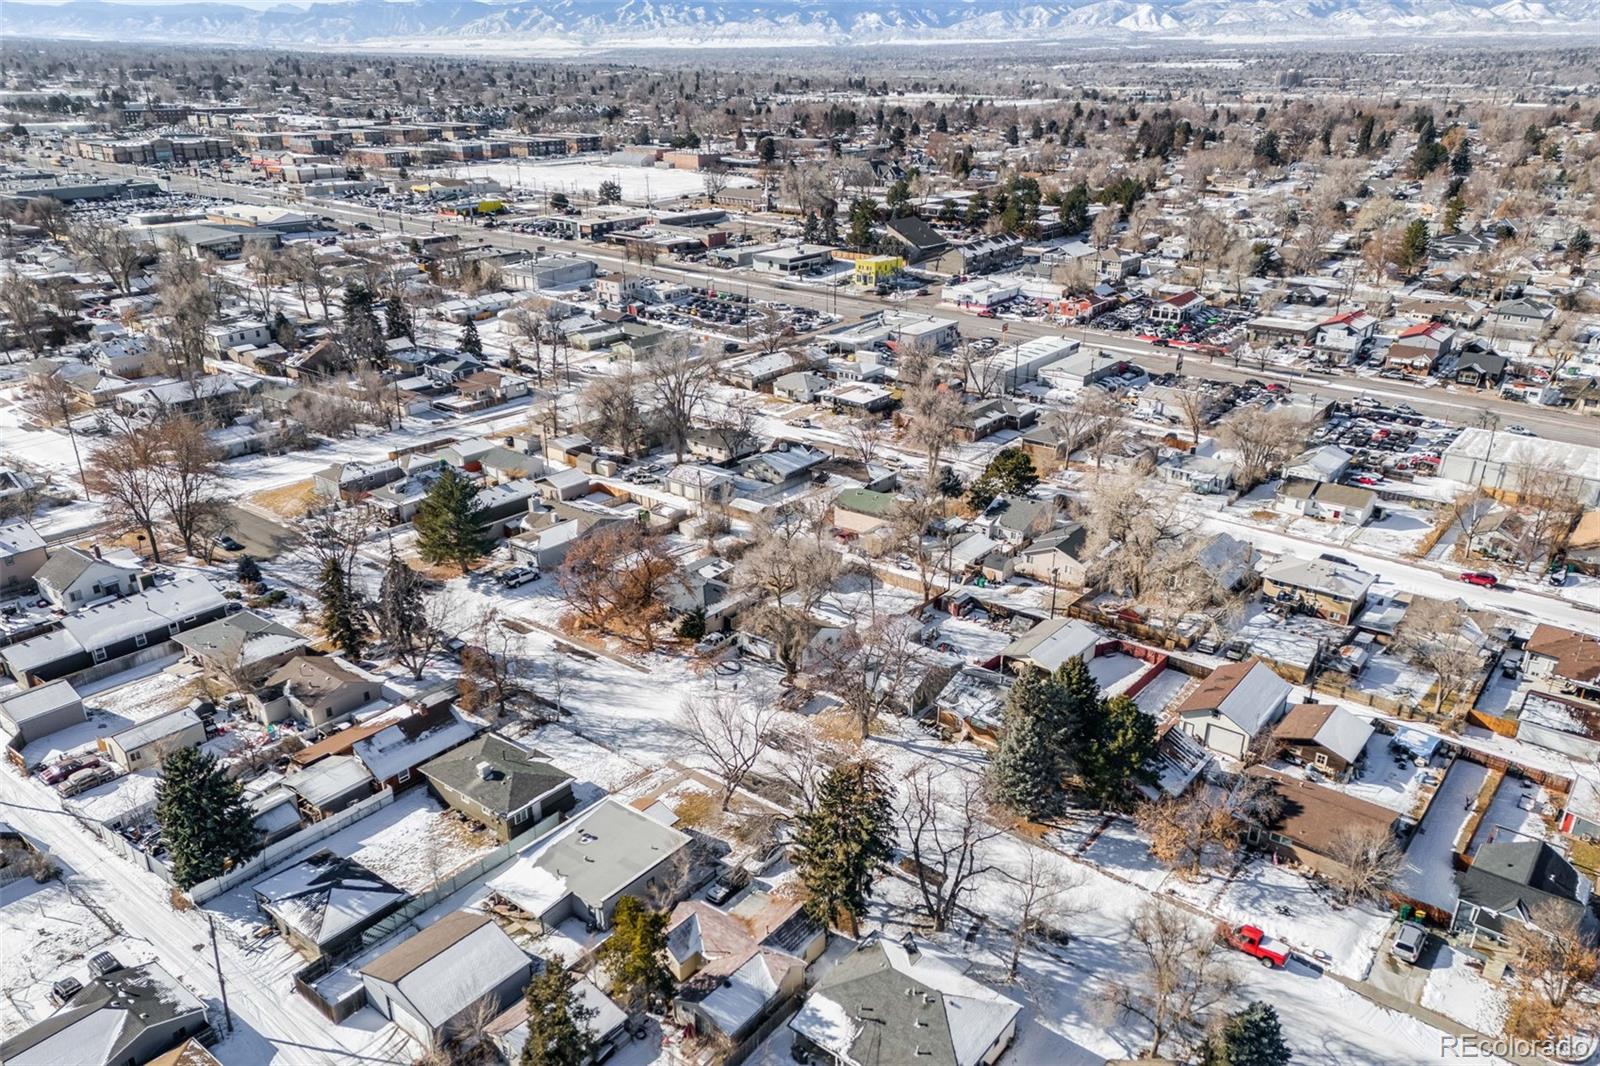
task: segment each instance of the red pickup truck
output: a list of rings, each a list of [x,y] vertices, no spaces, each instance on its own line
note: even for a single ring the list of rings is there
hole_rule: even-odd
[[[1233,947],[1259,960],[1265,967],[1286,967],[1290,951],[1288,945],[1264,933],[1260,928],[1249,925],[1243,925],[1225,932],[1227,942]]]

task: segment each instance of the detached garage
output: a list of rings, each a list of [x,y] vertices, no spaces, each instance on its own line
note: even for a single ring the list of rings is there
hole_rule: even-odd
[[[369,1003],[427,1049],[453,1034],[476,1004],[487,999],[497,1015],[519,999],[531,978],[532,961],[487,914],[462,911],[448,916],[379,957],[360,970]]]
[[[84,721],[86,717],[80,697],[68,680],[60,680],[22,691],[0,702],[0,730],[13,738],[12,746],[20,748],[34,741]]]

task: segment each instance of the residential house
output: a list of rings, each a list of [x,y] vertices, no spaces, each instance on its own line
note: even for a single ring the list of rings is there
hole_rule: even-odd
[[[266,673],[259,687],[247,695],[246,704],[252,714],[265,725],[291,719],[311,729],[324,729],[345,719],[382,697],[382,680],[359,669],[340,656],[307,654],[297,650]]]
[[[1279,511],[1347,525],[1363,526],[1372,519],[1377,510],[1378,495],[1369,489],[1337,483],[1296,478],[1288,478],[1278,487],[1273,507]]]
[[[601,930],[610,928],[616,905],[626,895],[658,904],[676,902],[688,889],[690,837],[615,799],[606,797],[571,821],[564,829],[519,855],[512,866],[487,882],[490,893],[552,929],[571,918]]]
[[[1032,542],[1016,550],[1014,566],[1015,572],[1049,584],[1084,588],[1088,582],[1088,560],[1087,555],[1088,531],[1081,523],[1073,522],[1065,526],[1055,528],[1034,538]]]
[[[230,414],[237,411],[254,391],[262,387],[260,381],[223,374],[211,374],[188,381],[175,381],[122,391],[116,397],[114,403],[118,411],[126,414],[157,418],[180,414]]]
[[[1281,745],[1285,755],[1307,766],[1314,766],[1336,775],[1343,775],[1354,768],[1374,731],[1371,721],[1360,718],[1341,707],[1325,704],[1305,703],[1292,707],[1273,732],[1274,740]]]
[[[1523,335],[1534,334],[1543,329],[1556,312],[1552,304],[1527,296],[1523,296],[1503,301],[1496,305],[1490,316],[1491,322],[1502,329]]]
[[[1252,823],[1247,838],[1251,844],[1273,853],[1279,859],[1299,863],[1314,872],[1332,876],[1347,870],[1340,857],[1339,840],[1350,831],[1397,835],[1400,815],[1395,811],[1335,789],[1258,765],[1250,767],[1245,773],[1263,783],[1277,800],[1275,816],[1264,823]]]
[[[529,380],[521,375],[495,370],[479,370],[455,382],[456,396],[440,404],[447,409],[460,412],[481,410],[527,396],[530,388]]]
[[[901,1058],[943,1066],[993,1066],[1015,1039],[1022,1005],[966,975],[961,965],[908,937],[901,942],[868,937],[826,973],[807,997],[801,1009],[788,1023],[801,1049],[834,1066],[868,1066]]]
[[[540,498],[547,500],[557,500],[568,501],[584,497],[590,492],[592,483],[590,475],[582,469],[574,469],[553,470],[535,479]]]
[[[34,586],[36,573],[47,563],[48,555],[44,540],[27,520],[17,519],[0,523],[0,596],[9,596]]]
[[[1214,495],[1226,493],[1233,487],[1236,464],[1231,460],[1214,455],[1201,455],[1190,452],[1163,449],[1165,453],[1156,464],[1156,473],[1165,480],[1175,482],[1199,494]]]
[[[1058,510],[1055,499],[1040,500],[1016,496],[1000,496],[991,503],[980,519],[990,537],[1008,544],[1020,545],[1052,529]]]
[[[680,902],[669,917],[666,952],[669,966],[680,985],[672,1006],[673,1018],[702,1035],[718,1034],[737,1045],[802,988],[806,965],[820,956],[826,943],[826,930],[794,902],[780,903],[768,896],[769,905],[754,913],[737,917],[700,900]]]
[[[1538,681],[1550,691],[1560,694],[1570,694],[1591,702],[1600,702],[1600,643],[1594,637],[1561,627],[1539,623],[1525,644],[1523,670],[1525,675]]]
[[[1269,600],[1291,606],[1307,614],[1342,624],[1350,624],[1365,604],[1368,592],[1376,579],[1373,575],[1348,565],[1321,558],[1309,560],[1288,556],[1269,567],[1262,574],[1262,592]]]
[[[1503,381],[1510,365],[1510,360],[1479,343],[1474,342],[1467,345],[1458,356],[1453,380],[1458,384],[1479,388],[1497,388]]]
[[[1454,349],[1456,331],[1444,322],[1426,321],[1403,329],[1388,350],[1385,360],[1387,366],[1413,376],[1428,376],[1436,369],[1441,359],[1451,354]]]
[[[141,569],[137,567],[103,558],[98,549],[87,551],[71,546],[62,546],[51,552],[48,559],[33,575],[39,594],[59,610],[75,611],[85,604],[111,597],[127,596],[139,592]]]
[[[1537,927],[1546,909],[1584,929],[1592,930],[1594,919],[1590,906],[1594,882],[1548,843],[1540,840],[1510,839],[1484,843],[1472,857],[1470,866],[1456,875],[1459,897],[1451,927],[1503,943],[1514,922]]]
[[[741,474],[756,481],[772,485],[782,485],[797,481],[811,475],[826,462],[829,457],[825,452],[802,445],[785,443],[779,444],[776,450],[755,455],[741,464]]]
[[[742,426],[729,425],[712,427],[692,427],[686,435],[685,442],[689,453],[700,459],[716,463],[731,463],[755,454],[760,449],[761,443],[754,433]]]
[[[12,693],[0,699],[0,741],[16,748],[21,748],[39,739],[86,720],[81,699],[69,681],[60,680]]]
[[[403,790],[426,781],[419,769],[426,763],[472,739],[481,728],[458,715],[448,699],[440,699],[398,719],[387,717],[373,724],[375,729],[363,728],[362,734],[352,740],[350,749],[375,779],[376,787]]]
[[[0,648],[0,661],[14,678],[26,685],[63,678],[80,670],[136,655],[153,646],[160,646],[177,635],[237,609],[237,604],[226,599],[206,579],[192,575],[164,583],[140,593],[79,611],[63,619],[58,629]]]
[[[173,637],[185,654],[185,658],[200,665],[210,677],[225,681],[238,688],[249,685],[268,672],[286,662],[310,644],[309,637],[272,619],[249,610],[242,610]]]
[[[324,850],[253,885],[252,894],[258,907],[292,946],[310,958],[335,954],[358,939],[363,932],[406,904],[410,896],[355,860]]]
[[[1179,729],[1213,752],[1241,760],[1256,737],[1273,724],[1284,712],[1292,687],[1258,658],[1219,666],[1174,709]]]
[[[892,516],[896,501],[893,494],[863,489],[846,489],[834,499],[832,524],[837,528],[860,535],[871,535],[883,528]]]
[[[1093,659],[1103,638],[1097,630],[1082,621],[1066,618],[1055,618],[1040,621],[1002,650],[999,657],[999,666],[1002,671],[1008,668],[1014,673],[1021,667],[1028,667],[1052,674],[1070,659],[1077,658],[1087,662]]]
[[[1347,364],[1356,362],[1361,353],[1370,345],[1376,333],[1379,320],[1363,310],[1357,309],[1340,314],[1319,323],[1313,337],[1313,347],[1323,356],[1337,362]]]
[[[337,463],[312,475],[314,491],[323,498],[346,503],[355,502],[379,487],[401,479],[406,474],[395,460],[386,459],[370,462]]]
[[[667,491],[688,501],[703,504],[721,504],[729,502],[735,498],[737,491],[734,474],[730,471],[704,463],[683,463],[676,465],[666,473],[665,484]]]
[[[9,1066],[126,1066],[149,1063],[193,1038],[213,1039],[206,1004],[157,962],[125,968],[111,956],[108,971],[93,976],[55,1012],[0,1044],[0,1061]]]
[[[773,395],[796,403],[809,404],[818,402],[823,392],[831,386],[830,380],[821,374],[807,370],[784,374],[773,381]]]
[[[1352,454],[1344,449],[1333,445],[1324,445],[1299,454],[1284,470],[1285,481],[1299,480],[1331,483],[1341,481],[1348,472],[1353,458]]]
[[[98,745],[118,766],[130,773],[158,766],[167,755],[175,751],[200,746],[207,738],[205,727],[195,706],[186,706],[142,721],[127,729],[100,739]]]
[[[443,918],[361,967],[360,974],[368,1003],[425,1048],[436,1047],[459,1033],[473,1011],[489,1009],[498,1014],[522,996],[532,974],[532,960],[487,914],[459,910]]]
[[[1227,592],[1237,591],[1251,581],[1255,572],[1256,551],[1253,545],[1246,541],[1226,533],[1218,533],[1212,535],[1201,544],[1195,554],[1195,562],[1205,570],[1220,589]]]
[[[1529,546],[1526,536],[1528,523],[1521,513],[1508,508],[1497,508],[1473,524],[1467,543],[1471,553],[1494,559],[1519,561],[1522,554]]]
[[[552,765],[542,752],[521,746],[499,734],[486,732],[421,765],[419,770],[436,794],[447,804],[494,832],[504,842],[537,827],[547,831],[546,821],[570,811],[576,805],[572,776]]]

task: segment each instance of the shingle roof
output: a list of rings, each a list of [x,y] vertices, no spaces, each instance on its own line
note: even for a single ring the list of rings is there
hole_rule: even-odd
[[[495,733],[485,733],[423,765],[420,771],[430,779],[466,796],[490,810],[503,814],[518,810],[571,780],[571,775],[547,762],[542,752],[522,747]]]

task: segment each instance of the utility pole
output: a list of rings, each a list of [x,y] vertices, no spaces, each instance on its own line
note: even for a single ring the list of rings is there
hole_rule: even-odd
[[[227,1032],[231,1036],[233,1032],[233,1025],[227,995],[225,981],[220,962],[220,952],[218,946],[215,928],[214,917],[208,913],[207,918],[213,952],[215,969],[221,995]]]

